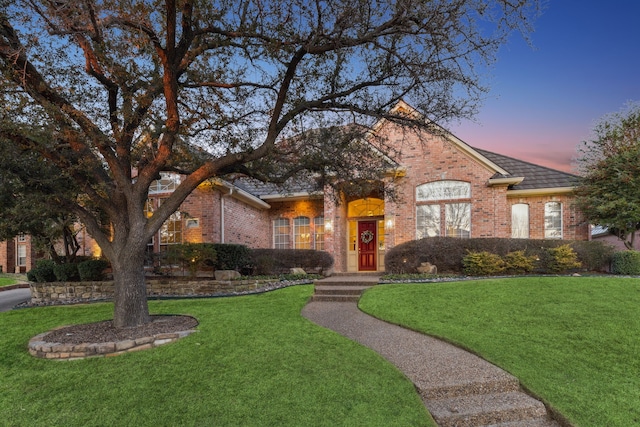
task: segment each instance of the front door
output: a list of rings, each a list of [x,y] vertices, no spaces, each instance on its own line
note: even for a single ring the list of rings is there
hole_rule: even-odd
[[[376,271],[377,238],[376,234],[377,230],[377,221],[360,221],[358,224],[358,271]]]

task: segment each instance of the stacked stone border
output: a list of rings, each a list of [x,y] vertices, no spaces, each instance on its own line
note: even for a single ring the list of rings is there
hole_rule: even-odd
[[[256,292],[273,282],[273,280],[234,280],[222,281],[210,279],[183,279],[172,277],[173,278],[147,279],[146,284],[148,297],[189,297],[244,294]],[[99,281],[97,282],[66,282],[28,283],[32,294],[30,305],[43,305],[85,302],[104,300],[112,300],[114,296],[114,281]]]
[[[32,338],[28,343],[29,352],[32,356],[45,359],[64,360],[74,360],[83,359],[91,357],[109,357],[132,352],[149,349],[173,342],[179,339],[187,336],[196,331],[195,329],[171,333],[164,333],[132,340],[126,340],[115,342],[70,344],[43,341],[50,331],[40,334]],[[64,328],[64,326],[53,330]]]

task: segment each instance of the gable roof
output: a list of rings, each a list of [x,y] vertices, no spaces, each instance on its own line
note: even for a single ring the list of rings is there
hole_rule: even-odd
[[[578,183],[579,177],[576,175],[556,170],[485,150],[475,148],[476,151],[493,162],[499,165],[504,169],[512,176],[519,176],[524,177],[521,183],[514,185],[509,188],[510,192],[523,194],[529,192],[543,191],[548,192],[555,190],[559,192],[567,192],[572,190]]]

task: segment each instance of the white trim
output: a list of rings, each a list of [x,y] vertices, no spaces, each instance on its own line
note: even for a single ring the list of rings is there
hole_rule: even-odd
[[[525,178],[526,177],[505,177],[501,178],[490,178],[487,183],[488,187],[494,186],[513,185],[517,185],[521,183]]]
[[[554,187],[550,188],[527,189],[521,190],[507,190],[507,197],[527,196],[546,195],[550,195],[567,194],[571,193],[575,191],[575,187]]]

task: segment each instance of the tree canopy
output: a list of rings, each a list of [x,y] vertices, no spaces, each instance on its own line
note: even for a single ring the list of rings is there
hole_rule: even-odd
[[[213,177],[240,174],[278,182],[309,170],[313,178],[335,176],[348,168],[363,179],[385,172],[384,155],[362,157],[362,139],[375,119],[384,118],[412,125],[413,118],[388,112],[395,103],[405,98],[430,120],[441,123],[473,115],[486,89],[481,76],[496,57],[497,50],[514,30],[526,34],[539,11],[537,0],[311,0],[177,0],[132,2],[120,0],[2,0],[5,5],[0,11],[0,137],[64,172],[79,192],[62,205],[83,222],[112,264],[116,286],[114,320],[119,327],[147,322],[143,263],[146,244],[166,220],[199,184]],[[185,175],[179,186],[149,218],[143,213],[149,187],[162,171],[176,171]],[[284,138],[297,141],[296,145],[278,143]],[[384,154],[385,146],[380,142],[376,152]],[[309,129],[326,129],[332,132],[309,132]]]
[[[627,248],[634,249],[635,231],[640,230],[640,104],[631,104],[625,110],[604,116],[593,130],[593,137],[584,143],[580,150],[581,156],[578,160],[582,178],[578,193],[578,204],[588,220],[594,224],[606,227],[624,241]]]

